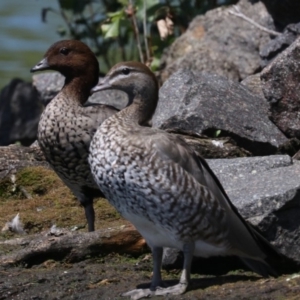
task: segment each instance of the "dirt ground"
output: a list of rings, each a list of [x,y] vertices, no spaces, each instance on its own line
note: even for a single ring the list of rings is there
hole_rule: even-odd
[[[0,299],[32,299],[36,300],[43,299],[124,299],[120,293],[133,289],[138,285],[146,287],[150,280],[151,272],[151,260],[144,256],[135,259],[111,254],[102,258],[90,259],[74,264],[67,264],[50,260],[29,269],[21,266],[5,269],[0,267]],[[262,279],[251,273],[236,272],[221,276],[200,276],[194,273],[190,289],[186,294],[179,296],[169,296],[164,299],[281,299],[300,299],[300,275],[295,275],[282,276],[276,279]],[[178,277],[178,272],[167,273],[164,271],[164,277],[169,284],[175,284]]]
[[[0,265],[0,300],[13,299],[28,300],[51,299],[78,299],[82,300],[105,299],[124,299],[121,294],[138,286],[147,287],[151,279],[152,259],[148,253],[135,257],[113,253],[103,254],[99,253],[98,257],[90,257],[82,261],[70,264],[64,261],[56,261],[45,258],[43,263],[34,265],[30,268],[22,264],[9,267]],[[82,227],[83,232],[87,230],[83,210],[74,198],[52,171],[38,167],[38,168],[27,169],[16,175],[16,181],[11,182],[8,178],[0,183],[0,228],[4,226],[6,222],[19,213],[25,229],[29,235],[48,229],[54,224],[65,228]],[[186,294],[179,296],[169,296],[164,299],[285,299],[300,299],[300,274],[289,274],[276,278],[264,279],[250,272],[234,270],[225,275],[219,276],[212,276],[193,274],[190,288]],[[106,228],[117,225],[121,225],[125,222],[105,200],[95,202],[95,208],[97,216],[96,228]],[[163,270],[163,277],[169,285],[175,284],[179,278],[180,270],[172,270],[168,272]],[[15,234],[5,231],[0,233],[0,241],[15,238]],[[6,249],[0,247],[0,256],[8,254]]]

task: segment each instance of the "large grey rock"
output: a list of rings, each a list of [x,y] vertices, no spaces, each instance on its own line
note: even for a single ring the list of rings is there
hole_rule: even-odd
[[[209,160],[207,160],[210,166],[220,180],[233,204],[237,207],[242,216],[261,231],[264,236],[288,259],[287,265],[278,266],[283,270],[300,268],[300,161],[293,161],[288,155],[276,155],[274,156]],[[173,250],[169,250],[165,259],[165,264],[169,264],[174,263],[176,259],[181,260],[181,255],[177,256],[178,252]]]
[[[256,94],[262,99],[264,99],[264,93],[263,95],[262,85],[260,77],[260,73],[256,73],[258,74],[251,75],[247,77],[242,81],[241,80],[241,84],[247,87],[252,93]]]
[[[300,138],[300,96],[299,92],[300,84],[300,37],[295,42],[273,60],[261,73],[262,86],[265,97],[271,105],[271,119],[286,136]]]
[[[33,84],[39,93],[40,97],[43,102],[45,106],[53,99],[63,86],[64,82],[64,77],[59,73],[55,72],[44,72],[46,73],[41,73],[33,75]],[[93,103],[105,104],[113,106],[120,109],[126,106],[128,100],[126,94],[120,91],[113,90],[109,91],[104,91],[93,94],[88,100]]]
[[[178,38],[175,41],[163,55],[161,63],[161,78],[163,82],[180,68],[186,68],[199,71],[205,71],[218,74],[226,77],[232,80],[239,81],[250,75],[255,73],[260,67],[260,62],[259,49],[270,41],[270,35],[254,26],[248,22],[229,13],[231,7],[227,8],[222,7],[207,12],[205,15],[198,16],[191,22],[187,31]],[[240,0],[238,5],[242,13],[261,25],[270,29],[274,29],[273,21],[265,7],[261,2],[252,3],[247,0]]]
[[[270,241],[284,254],[295,261],[300,265],[300,161],[294,161],[288,156],[279,156],[260,157],[212,160],[208,163],[219,178],[230,198],[241,214],[254,225],[258,227],[266,238]]]
[[[264,155],[274,153],[279,146],[287,142],[287,138],[278,129],[268,118],[269,106],[267,102],[257,94],[253,94],[243,85],[229,81],[222,77],[205,73],[198,73],[187,70],[180,70],[171,76],[160,89],[159,100],[157,109],[153,119],[153,126],[168,129],[187,131],[196,134],[205,134],[212,135],[221,129],[221,136],[229,136],[240,146],[255,155]]]
[[[39,166],[50,167],[46,161],[42,151],[36,143],[35,143],[29,147],[25,147],[18,145],[12,145],[0,147],[0,180],[1,180],[8,176],[15,174],[19,170],[31,166]],[[4,195],[2,192],[2,197]]]
[[[261,63],[261,67],[263,68],[269,64],[278,54],[282,52],[292,44],[300,35],[300,23],[296,23],[298,24],[291,24],[286,27],[282,34],[278,36],[272,40],[266,45],[261,49],[260,54],[262,60]]]
[[[54,98],[61,89],[63,87],[64,81],[64,77],[60,74],[57,72],[43,72],[45,73],[40,73],[32,75],[32,83],[38,92],[40,96],[40,98],[44,105],[45,106]]]
[[[0,94],[0,145],[3,146],[19,142],[23,145],[28,146],[36,139],[36,135],[39,118],[43,109],[43,105],[36,90],[32,87],[31,83],[25,82],[20,79],[13,79],[8,85],[3,88]]]

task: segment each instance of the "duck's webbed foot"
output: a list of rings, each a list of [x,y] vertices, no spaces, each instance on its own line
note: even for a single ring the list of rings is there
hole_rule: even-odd
[[[178,295],[183,294],[186,290],[188,285],[184,283],[180,283],[174,286],[163,288],[165,287],[158,287],[157,286],[155,290],[149,289],[135,289],[131,291],[122,294],[123,297],[130,297],[130,299],[134,299],[135,300],[143,298],[149,298],[155,296],[164,296],[169,294],[174,295]]]
[[[190,273],[191,263],[193,255],[194,249],[194,243],[185,244],[183,249],[184,257],[184,265],[180,280],[178,284],[173,286],[167,287],[163,287],[164,285],[161,279],[160,269],[162,257],[162,248],[152,248],[154,265],[153,272],[153,277],[150,289],[135,289],[125,293],[121,295],[125,297],[130,297],[135,300],[143,298],[147,298],[155,296],[164,296],[169,294],[174,295],[179,295],[184,293],[187,289],[190,278]]]

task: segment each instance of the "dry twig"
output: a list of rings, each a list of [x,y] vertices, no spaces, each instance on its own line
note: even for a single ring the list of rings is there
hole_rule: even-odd
[[[148,42],[147,26],[147,22],[146,5],[146,0],[144,0],[144,6],[143,23],[144,39],[145,46],[146,52],[147,61],[149,64],[150,60],[150,52]]]
[[[128,11],[128,15],[130,15],[133,23],[134,31],[137,43],[138,50],[139,52],[140,60],[143,64],[144,63],[144,59],[142,50],[141,43],[139,35],[139,31],[138,29],[136,17],[132,0],[129,0],[129,6],[127,10]]]
[[[243,19],[248,22],[250,23],[261,30],[266,32],[270,34],[275,36],[279,36],[281,33],[271,30],[262,26],[250,18],[245,15],[241,12],[239,7],[237,5],[233,5],[233,10],[228,10],[229,13]]]

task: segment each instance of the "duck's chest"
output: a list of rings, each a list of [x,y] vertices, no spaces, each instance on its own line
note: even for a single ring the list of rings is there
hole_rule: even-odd
[[[98,131],[94,137],[90,147],[89,161],[94,178],[100,188],[111,203],[122,213],[130,207],[135,200],[143,192],[143,185],[147,191],[147,189],[149,184],[146,177],[149,171],[147,162],[148,156],[143,147],[139,147],[139,143],[131,143],[125,138],[123,134],[110,132],[101,126],[102,132]]]
[[[62,103],[50,102],[41,116],[38,128],[38,141],[47,156],[51,156],[51,151],[54,151],[56,154],[71,151],[73,148],[88,147],[91,139],[90,135],[91,129],[87,119],[74,109],[69,107],[66,103],[62,102]]]
[[[57,173],[64,179],[72,180],[77,183],[79,177],[80,179],[88,182],[92,182],[92,178],[90,174],[90,170],[87,159],[89,147],[93,134],[93,129],[86,118],[76,110],[69,107],[63,102],[58,104],[50,102],[41,116],[38,129],[38,142],[47,160]]]

